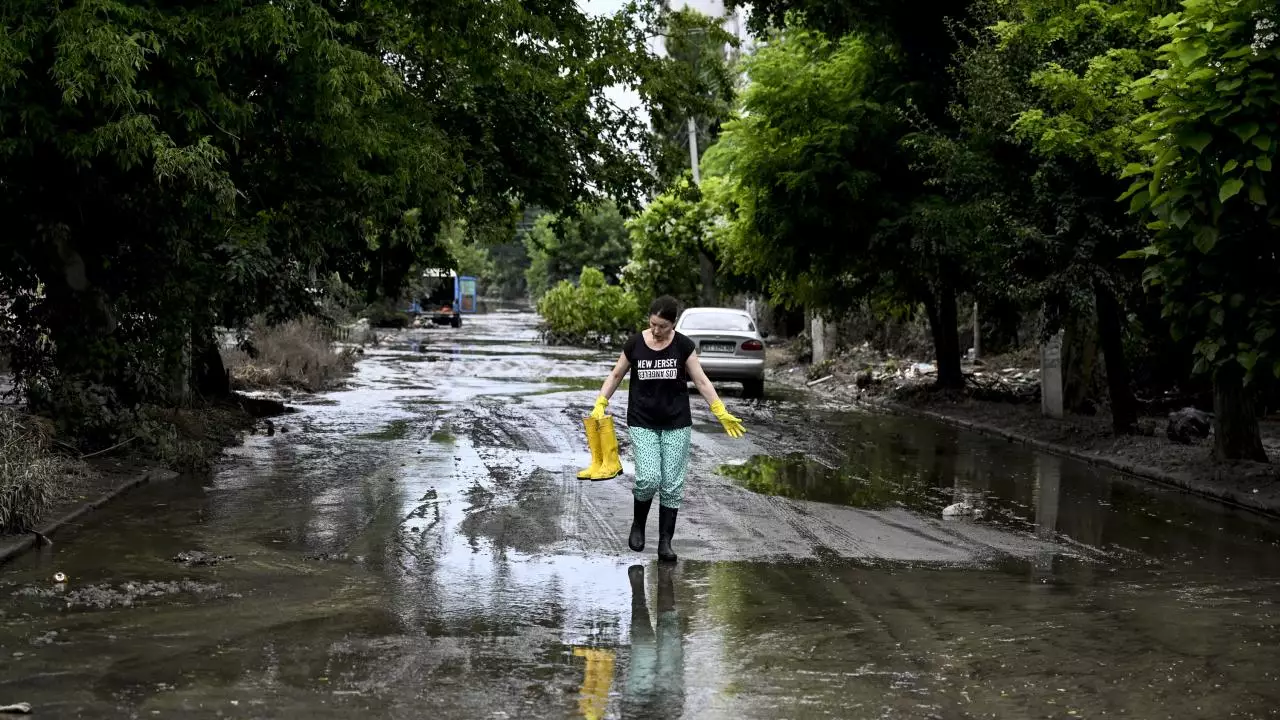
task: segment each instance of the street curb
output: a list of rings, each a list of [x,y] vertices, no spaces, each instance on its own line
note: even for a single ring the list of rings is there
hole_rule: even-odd
[[[1101,467],[1181,490],[1188,493],[1272,518],[1280,518],[1280,510],[1249,502],[1250,498],[1220,487],[1184,475],[1169,473],[1148,466],[1131,463],[1113,457],[1080,450],[1031,437],[996,426],[955,418],[940,412],[922,409],[887,401],[859,399],[857,403],[895,414],[919,417],[983,434],[999,437],[1043,451],[1081,461],[1093,466]]]
[[[134,489],[149,482],[171,480],[179,475],[174,471],[156,468],[147,470],[123,483],[94,500],[87,502],[60,518],[50,522],[33,533],[28,533],[23,539],[12,541],[0,546],[0,567],[38,545],[39,536],[50,536],[66,526]]]

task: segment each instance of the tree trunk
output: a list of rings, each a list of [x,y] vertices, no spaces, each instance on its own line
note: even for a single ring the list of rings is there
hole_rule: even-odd
[[[1065,412],[1083,415],[1092,415],[1096,412],[1097,383],[1097,325],[1092,316],[1073,313],[1064,319],[1061,361],[1063,401]]]
[[[716,284],[716,268],[713,260],[704,250],[699,250],[699,259],[700,279],[702,287],[702,301],[704,305],[713,307],[718,304],[718,294]]]
[[[1121,308],[1114,294],[1101,284],[1096,284],[1094,289],[1097,314],[1099,339],[1102,346],[1114,432],[1119,435],[1131,434],[1136,431],[1138,418],[1137,402],[1133,392],[1130,373],[1123,347],[1123,327],[1121,321]]]
[[[955,293],[947,287],[934,294],[925,302],[935,351],[935,359],[937,367],[937,387],[949,389],[963,389],[964,381],[962,370],[958,323],[958,307]]]
[[[179,407],[186,407],[192,398],[192,387],[191,382],[193,366],[193,350],[191,334],[188,331],[180,348],[176,349],[174,356],[170,357],[167,369],[168,373],[168,401],[173,405]]]
[[[218,341],[215,334],[210,331],[202,333],[193,330],[192,342],[195,348],[192,371],[192,384],[197,393],[206,399],[225,398],[231,395],[230,379],[222,359]]]
[[[1228,362],[1217,370],[1214,377],[1214,411],[1215,455],[1218,460],[1249,460],[1268,463],[1267,455],[1261,441],[1259,424],[1254,409],[1253,389],[1245,387],[1243,381],[1245,373],[1237,362]]]

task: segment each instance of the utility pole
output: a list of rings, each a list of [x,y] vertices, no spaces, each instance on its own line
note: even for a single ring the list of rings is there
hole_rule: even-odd
[[[699,260],[700,279],[702,284],[702,301],[705,305],[713,306],[718,304],[718,294],[716,290],[716,270],[714,260],[700,247],[698,252]],[[691,115],[688,119],[689,146],[692,177],[695,185],[700,185],[700,176],[696,118]]]
[[[697,123],[695,118],[691,115],[688,119],[689,146],[691,165],[693,179],[695,184],[700,185],[700,175],[698,149],[697,134]]]

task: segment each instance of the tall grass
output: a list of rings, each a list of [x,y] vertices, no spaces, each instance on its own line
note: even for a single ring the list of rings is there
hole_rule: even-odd
[[[0,535],[28,531],[35,527],[57,503],[67,498],[83,478],[85,471],[83,463],[56,455],[51,452],[51,435],[47,425],[36,419],[9,408],[0,408]]]
[[[233,387],[239,390],[255,390],[290,388],[315,393],[336,386],[352,371],[356,357],[350,350],[337,350],[331,341],[332,332],[317,320],[309,317],[279,325],[256,327],[251,337],[258,356],[252,357],[240,350],[224,351],[224,362],[231,375]]]

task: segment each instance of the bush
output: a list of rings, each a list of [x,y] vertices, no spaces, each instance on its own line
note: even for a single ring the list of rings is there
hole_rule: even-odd
[[[267,389],[284,387],[310,392],[325,390],[339,383],[354,368],[355,356],[351,351],[339,351],[334,348],[329,329],[315,318],[306,318],[279,325],[253,328],[252,344],[256,352],[253,357],[241,350],[224,351],[224,362],[231,375],[233,387],[238,390]]]
[[[407,313],[396,308],[389,300],[369,305],[362,314],[372,327],[388,329],[403,329],[409,327],[412,323],[412,317]]]
[[[84,463],[51,454],[51,434],[49,428],[39,420],[10,409],[0,409],[0,535],[32,530],[58,502],[68,497],[77,482],[84,477]]]
[[[583,268],[577,286],[568,281],[562,281],[547,292],[538,302],[537,309],[543,320],[542,327],[544,340],[551,344],[582,345],[616,345],[640,328],[644,319],[643,310],[635,297],[618,286],[606,285],[603,272],[594,268]]]

